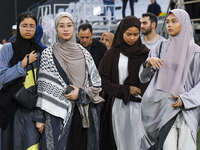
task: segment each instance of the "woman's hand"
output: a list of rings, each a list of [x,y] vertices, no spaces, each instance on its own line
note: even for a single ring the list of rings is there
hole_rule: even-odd
[[[41,133],[43,133],[45,126],[45,124],[44,123],[36,122],[36,127],[40,130],[37,130]]]
[[[72,85],[69,85],[75,89],[70,93],[66,95],[65,95],[67,99],[72,100],[77,100],[78,98],[79,88],[76,87]]]
[[[152,57],[148,59],[146,66],[146,68],[152,66],[153,66],[154,69],[160,69],[163,63],[163,60],[160,59],[155,57]]]
[[[173,95],[172,94],[173,98],[177,99],[176,103],[172,104],[171,106],[175,108],[180,107],[184,106],[183,105],[181,98],[180,99],[179,95],[175,96]]]
[[[141,89],[138,88],[134,86],[130,86],[130,94],[134,96],[135,96],[139,94],[141,95]]]
[[[37,61],[37,53],[34,52],[36,51],[32,51],[31,53],[25,56],[23,60],[22,61],[23,68],[27,67],[25,66],[28,65],[27,62],[27,56],[29,55],[29,64],[33,63],[36,59]]]

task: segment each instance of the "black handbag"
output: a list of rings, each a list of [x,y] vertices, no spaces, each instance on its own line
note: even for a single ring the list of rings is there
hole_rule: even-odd
[[[18,103],[23,107],[30,111],[34,109],[36,105],[37,99],[37,94],[33,94],[26,89],[25,88],[23,85],[13,96],[13,97],[16,101]],[[35,86],[35,93],[37,93],[37,91],[35,77],[33,66],[33,65],[31,62],[31,67],[33,75]],[[29,61],[29,56],[27,56],[27,63],[26,68],[28,71],[27,65],[28,67]]]

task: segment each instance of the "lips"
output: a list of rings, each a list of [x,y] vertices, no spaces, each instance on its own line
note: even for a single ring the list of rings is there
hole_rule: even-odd
[[[30,36],[30,33],[26,33],[27,36]]]
[[[132,44],[135,42],[131,41],[128,43]]]
[[[172,29],[168,29],[168,32],[172,32],[173,30]]]
[[[65,33],[62,35],[67,36],[69,35],[69,33]]]

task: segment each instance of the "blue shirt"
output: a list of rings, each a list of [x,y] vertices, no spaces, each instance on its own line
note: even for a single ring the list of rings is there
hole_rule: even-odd
[[[11,68],[10,59],[12,58],[14,50],[13,52],[13,49],[11,43],[8,43],[4,45],[3,46],[0,53],[0,90],[4,84],[9,82],[15,79],[26,75],[26,71],[24,68],[23,70],[22,61],[20,61],[15,65],[12,67]]]

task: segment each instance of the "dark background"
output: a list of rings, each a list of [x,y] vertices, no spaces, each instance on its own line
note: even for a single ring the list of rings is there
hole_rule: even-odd
[[[0,11],[0,43],[2,43],[2,39],[7,38],[5,39],[9,39],[12,35],[12,25],[16,24],[16,21],[15,16],[17,16],[21,13],[28,10],[26,9],[28,8],[32,5],[42,0],[1,0],[0,1],[1,6]],[[16,1],[17,10],[15,14],[15,1]]]
[[[52,12],[53,10],[53,4],[56,3],[63,3],[67,4],[71,2],[77,2],[80,0],[0,0],[0,38],[0,43],[2,43],[2,39],[6,38],[8,40],[12,35],[12,25],[16,24],[16,19],[20,13],[21,13],[28,10],[29,7],[31,12],[32,11],[36,16],[37,10],[37,6],[40,5],[44,5],[51,4],[52,6]],[[16,11],[15,8],[15,2],[16,4]]]

